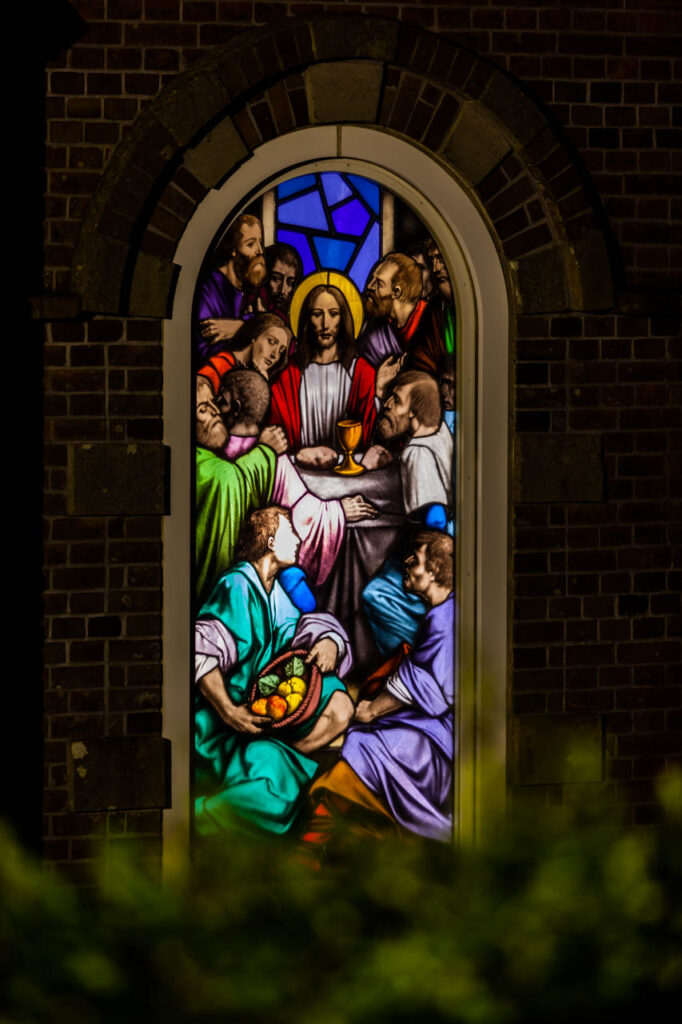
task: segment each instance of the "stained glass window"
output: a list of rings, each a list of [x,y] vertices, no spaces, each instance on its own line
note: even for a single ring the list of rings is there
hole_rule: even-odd
[[[275,237],[277,241],[293,245],[301,255],[304,274],[325,269],[347,273],[359,290],[363,290],[370,270],[381,254],[382,233],[380,188],[377,184],[361,176],[336,172],[303,175],[278,185],[276,191]]]
[[[198,283],[193,337],[197,353],[196,407],[195,662],[195,830],[207,836],[245,829],[289,839],[315,865],[325,859],[327,845],[372,816],[377,835],[398,829],[449,842],[453,824],[452,796],[454,671],[454,494],[456,317],[450,280],[440,250],[416,212],[389,189],[359,174],[326,171],[301,174],[266,189],[225,224]]]

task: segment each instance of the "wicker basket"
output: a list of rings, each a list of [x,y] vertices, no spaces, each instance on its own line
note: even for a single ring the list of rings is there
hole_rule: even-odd
[[[296,710],[278,721],[271,720],[271,729],[276,730],[298,726],[304,723],[313,716],[319,704],[322,686],[322,677],[317,665],[307,665],[304,679],[307,685],[307,689],[302,701]],[[252,682],[249,692],[248,702],[250,706],[259,696],[258,681],[262,676],[275,672],[283,682],[284,677],[284,666],[293,656],[306,657],[309,652],[304,649],[293,649],[278,656],[259,672],[258,677]]]

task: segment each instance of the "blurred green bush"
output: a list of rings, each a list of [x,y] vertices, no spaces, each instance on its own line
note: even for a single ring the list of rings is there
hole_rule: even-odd
[[[510,820],[493,840],[472,850],[412,841],[349,845],[331,868],[317,873],[300,865],[287,846],[241,838],[201,846],[189,867],[179,856],[177,870],[163,883],[138,864],[112,853],[95,865],[92,886],[74,887],[40,869],[5,833],[0,840],[0,956],[2,964],[1,1021],[70,1024],[141,1021],[222,1021],[312,1024],[406,1024],[417,1021],[486,1024],[621,1021],[626,1013],[658,1022],[678,1008],[682,985],[682,835],[680,783],[673,780],[665,793],[667,823],[659,828],[628,832],[617,826],[601,808],[578,808],[560,823]]]

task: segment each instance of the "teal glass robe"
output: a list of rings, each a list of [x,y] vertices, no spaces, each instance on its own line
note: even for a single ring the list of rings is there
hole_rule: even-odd
[[[195,719],[196,787],[199,794],[195,802],[195,823],[198,834],[210,835],[245,826],[260,831],[283,835],[293,827],[303,806],[303,791],[317,770],[318,764],[289,745],[310,732],[334,691],[346,689],[337,675],[327,674],[322,677],[322,693],[316,716],[280,740],[278,731],[257,736],[231,730],[201,694],[197,694]],[[228,631],[236,649],[236,657],[223,675],[228,695],[235,704],[245,704],[251,683],[274,658],[291,646],[301,615],[276,579],[269,595],[251,563],[239,562],[221,578],[200,613],[200,620],[218,620]],[[321,628],[317,639],[335,630]]]

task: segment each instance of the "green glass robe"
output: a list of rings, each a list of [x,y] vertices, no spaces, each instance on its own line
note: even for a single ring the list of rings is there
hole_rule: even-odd
[[[285,834],[295,824],[303,805],[303,790],[317,770],[317,763],[294,749],[290,744],[310,732],[333,692],[346,689],[337,675],[325,674],[322,680],[322,695],[315,717],[280,740],[280,731],[256,736],[231,730],[199,692],[196,698],[195,727],[195,746],[197,757],[195,780],[199,795],[195,803],[195,822],[198,834],[211,835],[246,825],[266,833]],[[228,631],[232,648],[230,667],[223,673],[227,692],[234,704],[246,703],[251,681],[259,676],[270,661],[290,647],[301,615],[276,579],[268,595],[253,565],[240,561],[222,577],[200,612],[200,620],[209,624],[217,619]],[[318,637],[335,631],[320,625]],[[315,619],[335,621],[331,616],[313,615]]]
[[[267,506],[272,493],[276,461],[276,453],[267,446],[259,445],[233,461],[228,461],[200,446],[196,451],[196,587],[198,606],[204,602],[219,579],[230,567],[239,533],[247,515],[254,509]]]
[[[443,302],[443,334],[445,349],[448,354],[454,355],[459,348],[458,341],[459,322],[455,312],[454,304],[447,302]]]

